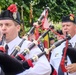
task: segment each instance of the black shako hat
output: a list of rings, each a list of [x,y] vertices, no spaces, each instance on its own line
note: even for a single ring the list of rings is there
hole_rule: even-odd
[[[76,24],[76,16],[75,18],[74,14],[71,14],[67,16],[63,16],[62,18],[62,22],[72,22]]]
[[[8,19],[13,20],[19,24],[20,25],[21,24],[20,19],[20,15],[18,11],[17,10],[17,6],[15,4],[11,4],[7,9],[7,10],[2,11],[0,15],[0,20],[3,20]]]

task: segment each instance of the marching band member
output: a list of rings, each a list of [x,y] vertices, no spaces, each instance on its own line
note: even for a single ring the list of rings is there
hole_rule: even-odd
[[[55,39],[52,37],[49,38],[50,44],[50,48],[51,46],[52,45],[55,43]]]
[[[16,45],[17,47],[22,40],[18,35],[18,34],[20,30],[20,16],[18,11],[16,10],[18,10],[15,4],[11,4],[7,9],[8,10],[3,11],[0,15],[0,27],[2,34],[5,34],[6,36],[6,43],[7,43],[9,48],[8,51],[8,55],[10,55],[13,51],[15,48]],[[18,75],[50,75],[51,71],[51,68],[49,63],[45,55],[41,56],[43,57],[40,57],[38,61],[33,63],[34,66],[29,68],[29,69],[26,70],[21,73],[17,74]],[[27,59],[28,59],[32,57],[33,57],[34,54],[38,54],[42,51],[36,46],[30,51],[31,52],[24,57]],[[19,53],[23,51],[25,48],[29,48],[27,47],[32,43],[29,41],[25,40],[22,45],[20,49]],[[8,75],[12,75],[11,72],[10,74],[6,74]],[[14,66],[12,62],[11,64]]]
[[[66,56],[66,59],[68,59],[66,60],[66,66],[64,66],[66,70],[64,73],[61,68],[61,71],[59,69],[61,63],[61,60],[63,56],[63,51],[65,46],[66,47],[66,45],[65,42],[63,43],[59,47],[56,48],[52,51],[51,58],[50,58],[50,63],[53,67],[57,73],[57,75],[76,75],[76,63],[72,63],[70,59],[69,56]],[[66,32],[71,35],[71,39],[69,40],[69,43],[71,43],[72,47],[74,47],[76,41],[76,17],[73,14],[71,14],[67,16],[63,16],[63,18],[62,18],[62,31],[64,35],[66,35]],[[73,57],[74,58],[74,57]],[[61,71],[62,71],[62,72]]]
[[[57,33],[61,34],[59,35],[61,36],[57,35],[56,36],[57,40],[59,40],[63,39],[64,35],[63,36],[62,30],[57,30]]]

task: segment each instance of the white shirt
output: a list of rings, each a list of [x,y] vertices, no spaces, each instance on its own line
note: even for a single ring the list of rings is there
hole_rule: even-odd
[[[38,61],[33,63],[34,65],[33,69],[31,66],[29,69],[28,69],[19,74],[16,75],[50,75],[51,71],[51,68],[49,63],[45,55],[41,56],[38,60]],[[9,48],[8,53],[10,55],[14,49],[16,45],[17,46],[18,46],[20,42],[21,41],[23,40],[18,37],[16,38],[12,41],[9,43],[8,44]],[[36,54],[36,55],[42,52],[41,51],[36,45],[30,52],[30,53],[25,56],[27,60],[28,59],[34,57],[32,56]],[[21,48],[20,52],[18,53],[22,52],[25,48],[29,48],[28,47],[31,42],[30,42],[26,40],[25,40],[22,45]]]
[[[58,74],[58,70],[60,63],[62,57],[63,49],[65,46],[65,42],[63,43],[52,51],[51,57],[50,60],[50,64],[54,67]],[[74,47],[76,40],[76,34],[69,42],[71,43],[73,47]],[[68,60],[67,65],[70,64],[71,64],[71,62],[68,56],[67,57],[67,62]],[[76,72],[75,72],[71,74],[67,74],[70,75],[76,75]],[[66,73],[64,74],[66,75]]]

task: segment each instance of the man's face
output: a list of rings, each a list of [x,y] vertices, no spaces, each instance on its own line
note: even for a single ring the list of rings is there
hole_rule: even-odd
[[[15,22],[12,20],[0,20],[0,27],[2,34],[6,34],[6,41],[9,42],[11,41],[17,36],[20,29],[20,26],[19,25],[15,25]]]
[[[66,35],[66,32],[72,36],[73,37],[76,33],[76,25],[74,23],[70,22],[63,22],[62,25],[62,30],[64,35]]]
[[[55,43],[54,39],[52,40],[50,40],[50,45],[53,45]]]

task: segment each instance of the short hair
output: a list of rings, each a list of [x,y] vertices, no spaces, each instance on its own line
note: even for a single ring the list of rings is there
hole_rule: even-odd
[[[49,41],[54,40],[54,39],[55,38],[51,37],[50,36]]]
[[[57,34],[58,32],[60,35],[64,35],[63,34],[62,30],[57,30]]]

